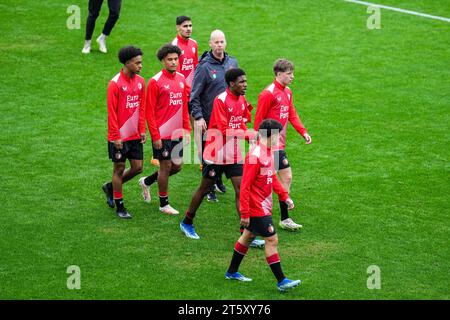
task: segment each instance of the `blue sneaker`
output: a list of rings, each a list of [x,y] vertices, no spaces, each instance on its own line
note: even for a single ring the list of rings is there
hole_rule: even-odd
[[[299,280],[291,280],[287,278],[285,278],[285,279],[278,283],[277,286],[280,291],[280,292],[284,292],[289,289],[291,289],[299,285],[300,285],[301,281]]]
[[[226,279],[235,280],[246,282],[252,281],[252,279],[246,277],[242,275],[242,274],[238,272],[232,273],[226,272],[225,277]]]
[[[255,239],[251,242],[250,247],[255,248],[264,248],[265,244],[265,240]]]
[[[183,233],[189,238],[194,239],[200,239],[200,237],[196,234],[195,229],[193,224],[191,225],[186,224],[181,221],[180,224],[180,228]]]

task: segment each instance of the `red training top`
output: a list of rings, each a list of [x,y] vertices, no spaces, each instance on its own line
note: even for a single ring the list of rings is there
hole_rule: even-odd
[[[280,140],[279,145],[273,148],[275,150],[284,150],[286,143],[286,136],[287,122],[289,120],[296,130],[303,136],[307,131],[300,119],[293,104],[292,97],[292,92],[289,87],[283,86],[276,80],[260,93],[258,101],[254,124],[255,131],[257,130],[261,122],[266,119],[269,118],[279,121],[282,125],[283,129],[280,134]]]
[[[184,76],[177,72],[171,73],[165,69],[163,70],[150,79],[148,83],[147,93],[146,116],[149,129],[152,141],[156,141],[162,139],[177,139],[183,137],[183,129],[190,131],[190,126],[188,110],[187,88]]]
[[[177,71],[184,75],[186,79],[186,83],[190,89],[192,86],[192,82],[194,75],[194,71],[198,63],[198,46],[196,41],[190,38],[189,39],[185,39],[178,34],[172,42],[172,44],[177,46],[181,49],[182,53],[179,57],[179,65]]]
[[[226,164],[233,164],[242,162],[242,154],[239,144],[239,139],[251,139],[257,134],[247,129],[244,119],[246,117],[251,106],[247,101],[245,96],[235,96],[228,87],[226,91],[217,96],[214,101],[212,112],[208,128],[204,152],[203,157],[206,163],[211,163],[223,165]]]
[[[121,139],[123,142],[131,140],[140,140],[140,134],[146,134],[145,119],[145,79],[138,75],[135,75],[131,78],[125,75],[122,70],[109,82],[107,93],[108,125],[108,140],[110,142]]]
[[[242,218],[259,217],[271,215],[273,206],[272,191],[277,193],[280,201],[285,201],[290,197],[277,178],[274,166],[273,150],[270,149],[259,143],[251,149],[245,159],[243,174],[240,190],[240,212]]]

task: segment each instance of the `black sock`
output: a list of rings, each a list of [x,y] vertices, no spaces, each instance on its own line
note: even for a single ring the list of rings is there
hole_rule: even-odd
[[[274,263],[270,264],[270,267],[278,282],[278,283],[282,281],[285,277],[282,270],[280,261],[276,263]]]
[[[289,218],[288,209],[288,208],[287,204],[283,201],[279,201],[280,205],[281,220],[284,220]]]
[[[119,198],[121,199],[114,199],[116,205],[117,211],[123,211],[124,209],[124,205],[123,198]]]
[[[191,213],[187,211],[185,214],[185,216],[183,220],[183,223],[188,225],[192,225],[193,224],[193,220],[195,216],[196,213]]]
[[[112,182],[108,182],[106,185],[106,186],[108,190],[111,194],[113,193],[113,189]]]
[[[160,202],[160,206],[161,208],[169,204],[168,196],[159,196]]]
[[[156,180],[157,182],[158,175],[158,171],[157,171],[151,175],[146,177],[144,180],[145,185],[149,186],[153,184]]]
[[[240,264],[245,256],[248,250],[248,246],[242,245],[238,240],[235,244],[234,250],[231,262],[227,272],[230,273],[234,273],[238,271]]]

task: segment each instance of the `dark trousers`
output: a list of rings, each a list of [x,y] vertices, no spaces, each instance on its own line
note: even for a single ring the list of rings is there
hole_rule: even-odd
[[[89,0],[89,13],[86,24],[86,33],[85,40],[91,40],[95,25],[96,20],[98,17],[102,6],[103,0]],[[104,26],[102,33],[108,36],[119,18],[122,0],[108,0],[109,15],[107,20]]]

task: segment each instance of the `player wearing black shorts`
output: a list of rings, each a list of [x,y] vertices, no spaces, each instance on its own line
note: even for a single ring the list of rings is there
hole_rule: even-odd
[[[278,121],[271,119],[265,119],[259,126],[259,137],[257,145],[250,150],[245,159],[244,170],[244,174],[242,178],[240,206],[241,216],[241,224],[246,228],[241,236],[235,244],[233,254],[230,265],[224,278],[241,281],[251,281],[251,279],[246,277],[237,271],[248,250],[249,247],[254,238],[259,235],[265,239],[265,252],[266,260],[277,280],[277,286],[280,291],[284,291],[300,284],[300,280],[291,280],[285,277],[282,269],[277,247],[278,243],[278,238],[272,220],[272,191],[275,191],[281,201],[284,201],[290,210],[294,208],[294,203],[290,198],[288,193],[278,181],[274,164],[273,152],[270,148],[277,143],[282,126]]]
[[[236,210],[239,216],[239,202],[240,188],[242,173],[242,157],[241,152],[238,146],[238,139],[250,139],[255,136],[255,132],[248,131],[243,120],[243,116],[246,112],[248,103],[245,98],[245,94],[247,86],[247,81],[245,73],[242,69],[234,68],[226,72],[225,79],[228,87],[226,91],[217,96],[214,101],[212,113],[207,133],[206,145],[203,153],[204,165],[202,171],[202,179],[200,185],[193,196],[188,209],[183,220],[180,224],[180,228],[188,238],[200,239],[194,228],[193,221],[197,211],[204,197],[209,191],[216,181],[216,177],[224,173],[227,178],[231,180],[235,193]]]
[[[145,80],[137,74],[142,70],[142,51],[138,48],[130,46],[121,49],[119,53],[119,59],[124,65],[121,71],[109,83],[107,96],[108,114],[108,154],[113,163],[113,172],[112,181],[104,184],[102,188],[106,195],[108,205],[112,208],[117,207],[117,214],[120,218],[129,219],[132,217],[124,206],[122,191],[122,185],[134,177],[142,172],[143,154],[143,145],[146,141],[145,112],[144,106],[145,92]],[[125,163],[128,158],[131,167],[125,171]],[[138,121],[131,121],[133,119]]]

